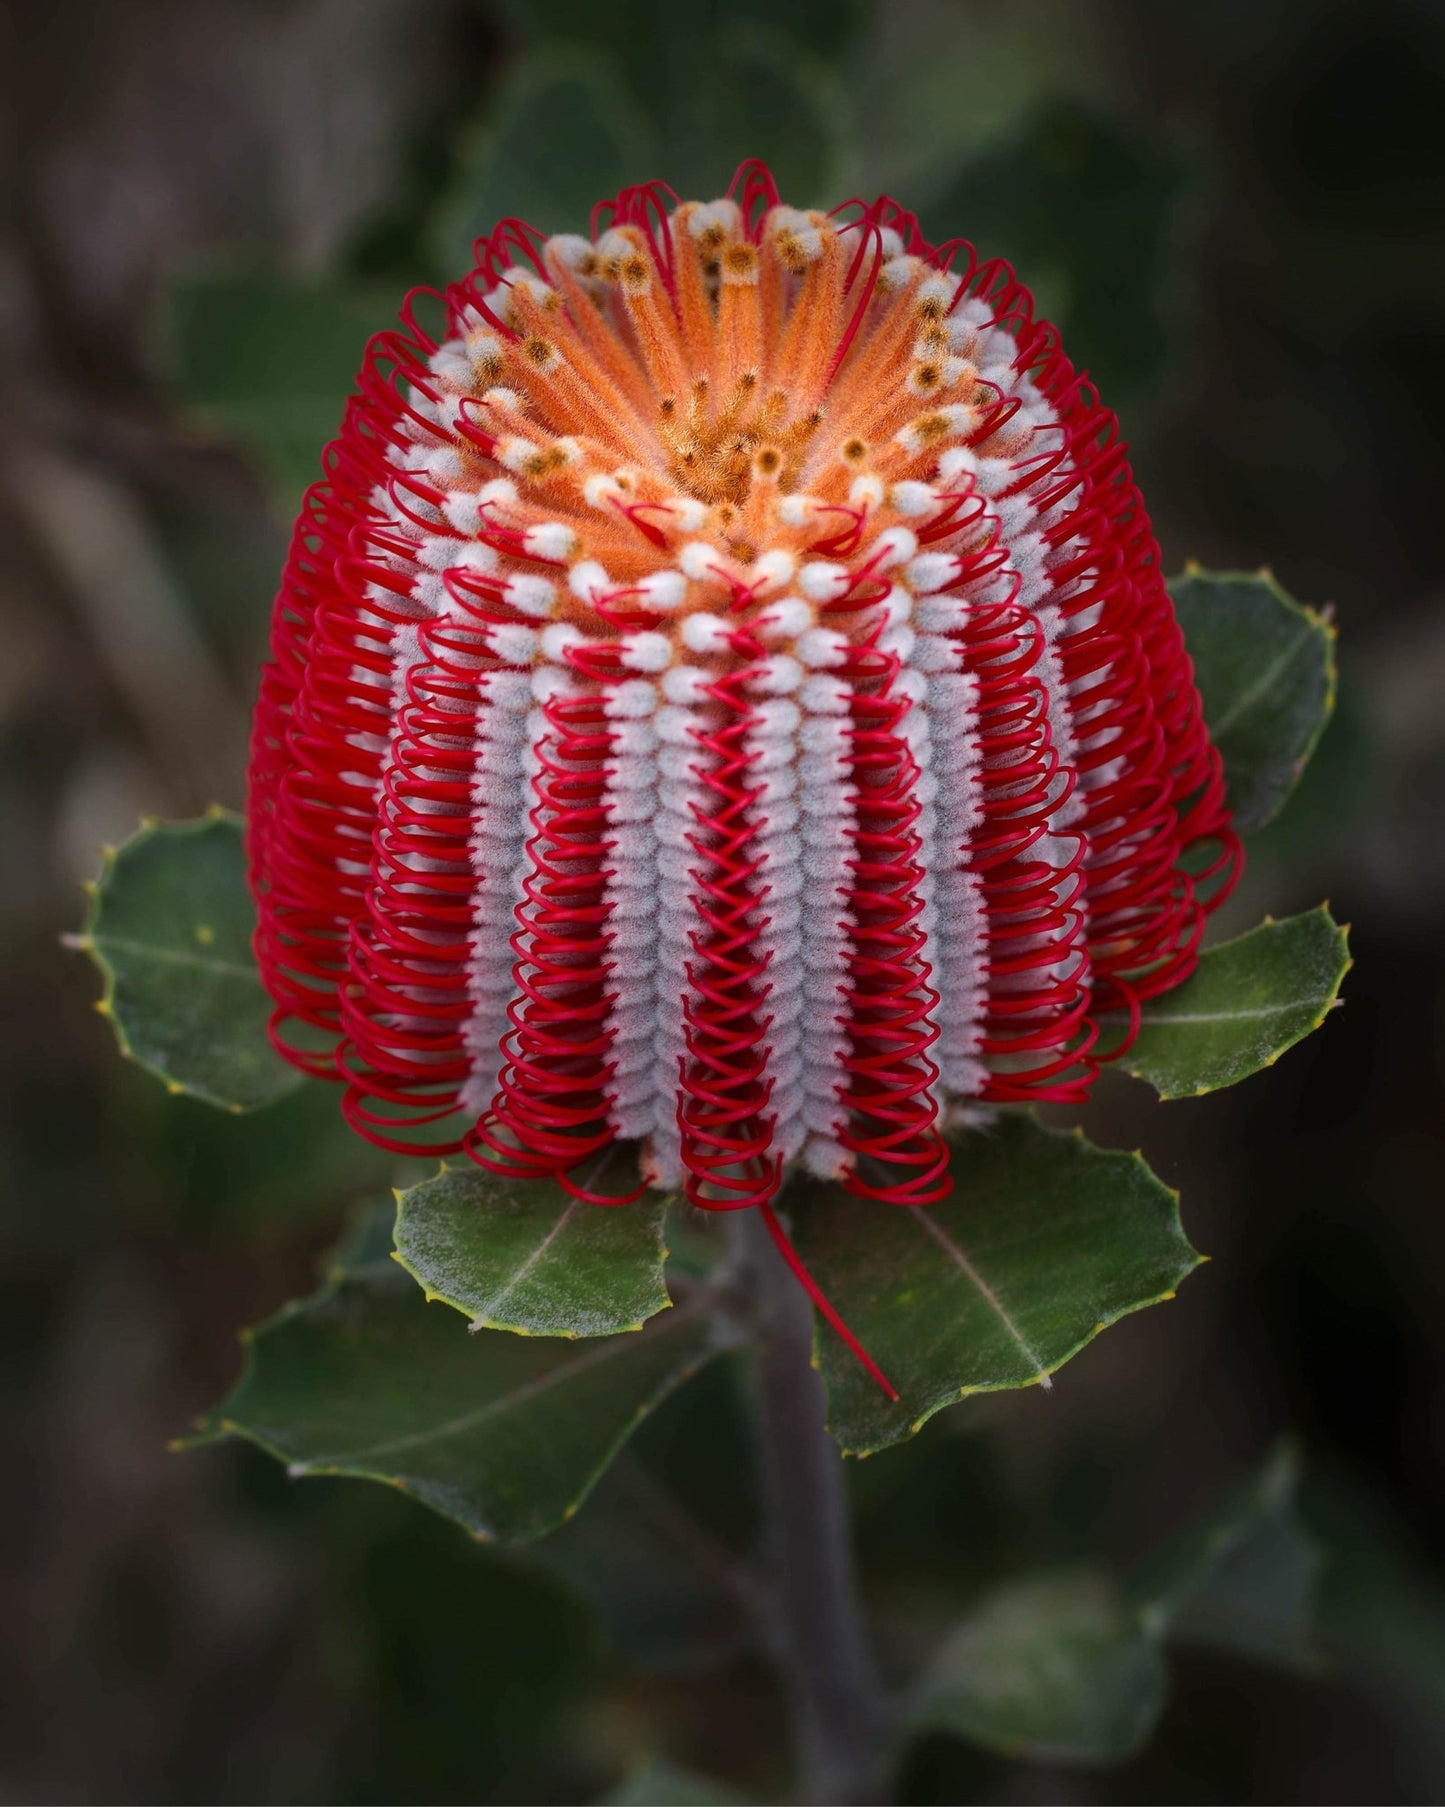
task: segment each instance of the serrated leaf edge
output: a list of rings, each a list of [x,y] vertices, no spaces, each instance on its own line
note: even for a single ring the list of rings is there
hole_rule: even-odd
[[[479,1316],[468,1307],[430,1284],[411,1264],[398,1246],[393,1246],[390,1258],[420,1287],[427,1303],[442,1303],[466,1318],[469,1331],[494,1330],[525,1337],[542,1337],[555,1340],[582,1340],[584,1333],[574,1330],[544,1333],[527,1326]],[[633,1323],[612,1326],[604,1330],[585,1333],[586,1337],[638,1333],[663,1312],[677,1305],[667,1288],[665,1276],[661,1284],[662,1300],[646,1318]],[[435,1174],[411,1187],[391,1189],[396,1205],[396,1232],[400,1231],[406,1197],[450,1172],[464,1171],[442,1159]],[[660,1259],[664,1269],[671,1252],[664,1241],[660,1247]],[[666,1194],[663,1202],[665,1224],[667,1211],[679,1195]]]
[[[1279,919],[1267,914],[1256,927],[1206,949],[1205,954],[1223,951],[1261,931],[1314,917],[1323,918],[1336,932],[1339,952],[1343,958],[1337,977],[1317,1016],[1257,1066],[1227,1081],[1180,1091],[1161,1090],[1146,1076],[1131,1066],[1128,1051],[1117,1058],[1118,1068],[1152,1089],[1162,1103],[1203,1097],[1239,1084],[1276,1065],[1283,1056],[1321,1027],[1332,1012],[1342,1006],[1341,989],[1355,962],[1348,943],[1353,925],[1335,922],[1327,900],[1311,910],[1300,912],[1297,916]],[[1111,1012],[1099,1016],[1100,1025],[1124,1020],[1124,1012]]]
[[[1183,581],[1230,583],[1261,583],[1286,609],[1302,617],[1312,630],[1322,632],[1326,643],[1326,691],[1323,705],[1304,748],[1291,769],[1290,782],[1266,817],[1250,825],[1247,833],[1254,834],[1276,819],[1287,806],[1334,713],[1338,691],[1338,666],[1337,651],[1339,635],[1331,604],[1320,610],[1295,598],[1280,584],[1271,567],[1263,565],[1253,572],[1239,569],[1211,570],[1192,558],[1186,560],[1182,573],[1166,582],[1172,605],[1176,586]]]
[[[999,1392],[1016,1392],[1042,1386],[1109,1327],[1134,1313],[1174,1299],[1181,1283],[1212,1257],[1194,1248],[1182,1226],[1181,1191],[1164,1183],[1143,1158],[1142,1150],[1094,1149],[1103,1157],[1139,1166],[1168,1195],[1172,1209],[1172,1227],[1193,1259],[1180,1269],[1172,1284],[1159,1294],[1127,1306],[1097,1322],[1084,1336],[1053,1363],[1041,1366],[1039,1372],[1020,1381],[984,1382],[967,1386],[932,1405],[896,1435],[865,1447],[853,1448],[845,1444],[829,1418],[825,1424],[844,1457],[863,1460],[915,1437],[937,1413],[970,1397]],[[1039,1124],[1044,1134],[1058,1140],[1075,1140],[1094,1148],[1078,1125],[1063,1131]],[[815,1334],[814,1363],[817,1367],[817,1339]]]
[[[156,1079],[171,1096],[189,1096],[230,1115],[247,1116],[265,1109],[301,1087],[305,1076],[295,1071],[285,1089],[253,1104],[242,1104],[218,1095],[207,1088],[181,1081],[135,1051],[114,1008],[117,974],[95,937],[106,884],[121,857],[156,838],[181,839],[199,835],[221,821],[243,826],[241,814],[212,801],[200,817],[166,821],[143,813],[139,828],[119,846],[101,843],[102,868],[98,878],[81,882],[88,906],[81,931],[60,937],[64,946],[87,955],[102,976],[102,995],[93,1001],[92,1009],[110,1023],[120,1055]]]
[[[216,1411],[198,1416],[191,1432],[171,1440],[169,1447],[178,1452],[233,1438],[249,1443],[276,1461],[292,1481],[316,1478],[356,1478],[384,1484],[457,1525],[478,1544],[502,1543],[512,1547],[535,1541],[572,1519],[640,1424],[708,1362],[732,1346],[736,1339],[721,1325],[693,1360],[673,1375],[662,1388],[637,1407],[629,1421],[556,1520],[528,1537],[508,1538],[458,1516],[403,1478],[345,1462],[297,1463],[264,1435],[227,1416],[227,1407],[241,1393],[255,1372],[255,1341],[301,1313],[328,1302],[344,1284],[371,1270],[376,1278],[381,1262],[348,1268],[339,1257],[344,1240],[325,1266],[319,1286],[310,1293],[286,1302],[270,1316],[236,1333],[245,1356],[238,1376]],[[666,1332],[702,1313],[711,1300],[701,1293],[660,1328]]]

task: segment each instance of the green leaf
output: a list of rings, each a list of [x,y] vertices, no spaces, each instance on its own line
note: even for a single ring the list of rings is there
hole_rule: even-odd
[[[986,1600],[944,1645],[922,1678],[908,1715],[912,1729],[946,1731],[1006,1756],[1069,1764],[1095,1764],[1122,1761],[1140,1748],[1163,1708],[1167,1677],[1157,1645],[1123,1604],[1105,1576],[1083,1572],[1029,1578],[1005,1586]]]
[[[709,52],[707,74],[695,84],[673,117],[668,146],[670,171],[675,162],[688,179],[686,193],[721,193],[744,158],[758,158],[769,164],[784,200],[801,207],[824,206],[839,197],[838,185],[845,154],[842,129],[847,107],[842,87],[825,60],[804,51],[780,26],[781,9],[768,8],[772,18],[747,23],[725,16]]]
[[[723,1344],[702,1294],[663,1314],[646,1330],[585,1345],[485,1331],[470,1336],[450,1311],[431,1311],[415,1285],[382,1251],[390,1245],[390,1212],[377,1213],[320,1294],[289,1306],[250,1335],[247,1365],[233,1393],[201,1427],[203,1436],[239,1434],[287,1463],[293,1476],[348,1475],[385,1482],[455,1520],[480,1539],[521,1542],[541,1536],[571,1516],[640,1421]]]
[[[653,176],[654,144],[647,124],[630,95],[618,61],[602,50],[567,45],[542,47],[519,60],[460,153],[454,185],[439,206],[435,229],[445,266],[456,273],[471,267],[473,243],[507,217],[520,218],[544,232],[588,232],[591,207],[627,185]]]
[[[1139,1155],[1099,1151],[1081,1137],[1044,1130],[1026,1113],[1003,1115],[990,1131],[968,1131],[954,1146],[952,1197],[937,1206],[916,1210],[888,1208],[820,1185],[795,1182],[788,1195],[798,1250],[829,1298],[901,1394],[892,1404],[835,1336],[820,1333],[815,1348],[828,1390],[830,1428],[848,1453],[868,1454],[907,1437],[942,1407],[970,1394],[1041,1383],[1105,1327],[1130,1312],[1169,1297],[1200,1260],[1180,1227],[1177,1197],[1153,1175]]]
[[[1325,617],[1293,601],[1268,571],[1211,573],[1192,565],[1169,585],[1211,734],[1223,758],[1227,789],[1237,828],[1245,832],[1261,827],[1280,810],[1303,771],[1332,712],[1336,688],[1335,629]]]
[[[1351,965],[1346,931],[1334,922],[1325,905],[1283,921],[1268,920],[1251,932],[1202,953],[1194,976],[1177,988],[1143,1005],[1138,1038],[1118,1061],[1125,1070],[1151,1084],[1164,1100],[1202,1095],[1233,1084],[1265,1068],[1322,1024],[1336,1002],[1342,982]]]
[[[112,1021],[122,1052],[164,1081],[169,1089],[238,1112],[269,1104],[299,1087],[303,1078],[274,1052],[265,1033],[272,1006],[261,983],[250,945],[256,917],[247,887],[240,819],[217,809],[194,821],[147,824],[115,853],[107,852],[101,879],[92,888],[88,923],[72,944],[90,954],[105,977],[105,991],[96,1008]]]
[[[635,1330],[670,1303],[663,1277],[666,1195],[650,1192],[631,1206],[599,1207],[581,1202],[553,1181],[508,1181],[470,1169],[444,1167],[435,1177],[398,1195],[396,1242],[398,1259],[431,1298],[447,1303],[472,1318],[474,1327],[545,1336],[589,1337]]]
[[[524,1558],[564,1580],[589,1602],[612,1650],[630,1667],[658,1675],[714,1665],[756,1645],[769,1600],[766,1584],[748,1556],[759,1537],[752,1486],[755,1446],[745,1386],[751,1377],[743,1357],[726,1357],[713,1363],[647,1420],[602,1479],[583,1511],[543,1542],[528,1547]]]
[[[663,1760],[652,1759],[645,1762],[614,1788],[600,1798],[599,1807],[743,1807],[751,1799],[722,1782],[684,1770]]]
[[[203,425],[243,445],[278,492],[278,508],[291,513],[305,489],[321,475],[321,451],[340,429],[345,405],[371,334],[395,322],[398,297],[382,289],[341,282],[305,282],[268,270],[195,274],[177,283],[169,302],[168,360],[177,391]]]
[[[1303,1670],[1317,1668],[1316,1598],[1323,1562],[1321,1549],[1304,1527],[1297,1510],[1299,1463],[1292,1449],[1282,1447],[1268,1460],[1261,1471],[1201,1524],[1171,1542],[1132,1582],[1128,1597],[1137,1607],[1146,1630],[1179,1641]]]
[[[1048,102],[1033,111],[997,142],[974,155],[925,211],[924,223],[935,243],[958,235],[974,242],[983,258],[1005,256],[1035,293],[1044,313],[1056,322],[1073,359],[1095,378],[1106,400],[1114,402],[1154,377],[1164,360],[1169,342],[1161,304],[1174,258],[1174,227],[1183,195],[1185,171],[1177,155],[1165,146],[1136,138],[1089,108],[1071,100]]]

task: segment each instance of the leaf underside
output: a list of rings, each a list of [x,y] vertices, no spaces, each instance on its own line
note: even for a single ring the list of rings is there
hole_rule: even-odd
[[[293,1476],[349,1475],[385,1482],[455,1520],[481,1540],[526,1541],[553,1529],[573,1513],[639,1422],[722,1345],[700,1300],[664,1313],[644,1331],[585,1343],[484,1331],[470,1335],[450,1310],[435,1311],[388,1254],[391,1208],[382,1208],[362,1245],[350,1251],[320,1294],[289,1306],[250,1336],[248,1365],[232,1394],[202,1426],[203,1435],[242,1435],[287,1463]]]
[[[1302,1522],[1298,1510],[1299,1462],[1292,1448],[1279,1447],[1256,1474],[1196,1526],[1172,1540],[1131,1582],[1127,1595],[1146,1627],[1173,1640],[1305,1672],[1318,1668],[1317,1593],[1324,1566],[1323,1553]]]
[[[820,1332],[815,1353],[828,1389],[830,1428],[848,1453],[869,1454],[907,1437],[940,1408],[969,1394],[1040,1383],[1119,1316],[1169,1297],[1200,1259],[1182,1234],[1176,1196],[1155,1177],[1138,1155],[1100,1151],[1075,1134],[1053,1133],[1023,1113],[1002,1115],[992,1130],[967,1132],[954,1146],[952,1197],[925,1210],[885,1207],[818,1184],[796,1183],[787,1196],[798,1250],[829,1298],[899,1392],[899,1402],[890,1402],[835,1336]]]
[[[914,1730],[943,1730],[1006,1756],[1071,1764],[1120,1762],[1139,1748],[1157,1720],[1165,1699],[1167,1675],[1158,1644],[1123,1606],[1108,1578],[1090,1570],[1032,1577],[1005,1585],[982,1603],[935,1657],[913,1702],[910,1718]]]
[[[1142,1746],[1163,1711],[1168,1677],[1162,1652],[1165,1642],[1184,1642],[1295,1669],[1316,1667],[1314,1612],[1321,1557],[1296,1514],[1297,1463],[1289,1450],[1280,1450],[1219,1508],[1178,1536],[1125,1587],[1095,1569],[1040,1573],[1011,1579],[974,1606],[929,1663],[912,1693],[907,1716],[911,1731],[945,1731],[1005,1755],[1047,1762],[1097,1764],[1124,1761]]]
[[[553,1181],[508,1181],[472,1169],[443,1168],[437,1176],[399,1195],[395,1238],[398,1258],[430,1297],[466,1313],[476,1327],[547,1336],[590,1337],[635,1330],[670,1303],[663,1276],[666,1195],[651,1192],[629,1206],[595,1206],[574,1198]]]
[[[1273,1064],[1290,1048],[1320,1026],[1333,1007],[1350,964],[1346,933],[1324,907],[1281,921],[1268,920],[1253,931],[1204,952],[1194,975],[1181,986],[1143,1005],[1139,1035],[1118,1062],[1124,1070],[1150,1083],[1163,1099],[1202,1095],[1233,1084]],[[1104,1019],[1106,1031],[1120,1019]]]
[[[105,976],[105,991],[99,1007],[112,1020],[122,1051],[158,1076],[173,1090],[234,1111],[250,1110],[275,1101],[298,1088],[303,1078],[274,1052],[265,1033],[271,1009],[250,946],[256,915],[247,889],[240,819],[218,810],[198,820],[145,826],[111,856],[93,890],[88,922],[76,944],[90,954]]]

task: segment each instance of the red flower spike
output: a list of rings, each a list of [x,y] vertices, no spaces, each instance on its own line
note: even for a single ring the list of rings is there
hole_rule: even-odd
[[[822,215],[781,206],[767,170],[747,164],[727,201],[678,204],[660,183],[595,209],[592,238],[542,236],[511,220],[478,246],[477,270],[446,293],[444,341],[432,342],[408,305],[398,329],[377,335],[292,541],[255,719],[248,842],[277,1047],[304,1070],[341,1079],[349,1121],[386,1148],[467,1154],[501,1174],[571,1177],[615,1139],[639,1141],[645,1177],[708,1209],[767,1208],[793,1165],[890,1204],[927,1206],[949,1190],[943,1124],[962,1103],[1082,1101],[1096,1073],[1099,1011],[1128,1013],[1193,970],[1205,914],[1237,879],[1241,856],[1152,535],[1116,426],[1007,265],[923,241],[914,218],[887,198]]]

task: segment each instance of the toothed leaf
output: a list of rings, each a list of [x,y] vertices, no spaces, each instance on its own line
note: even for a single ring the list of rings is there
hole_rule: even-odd
[[[1332,712],[1336,686],[1335,631],[1323,616],[1295,602],[1269,573],[1211,573],[1193,567],[1170,583],[1170,592],[1191,659],[1211,736],[1223,759],[1227,790],[1236,826],[1245,832],[1261,827],[1280,810],[1303,771]]]
[[[543,1336],[592,1337],[635,1329],[670,1303],[663,1277],[665,1195],[651,1191],[631,1205],[597,1206],[578,1200],[553,1181],[508,1181],[474,1169],[444,1168],[437,1176],[399,1195],[395,1243],[400,1261],[429,1294],[467,1314],[477,1326]]]
[[[1081,1137],[1051,1132],[1023,1113],[1003,1116],[991,1129],[966,1131],[954,1145],[952,1196],[940,1204],[920,1209],[896,1208],[848,1196],[839,1187],[795,1184],[788,1196],[798,1250],[824,1291],[901,1396],[892,1404],[835,1335],[820,1331],[815,1349],[828,1389],[830,1429],[849,1453],[868,1454],[905,1438],[938,1410],[968,1394],[1038,1384],[1120,1316],[1168,1297],[1199,1260],[1180,1227],[1176,1196],[1152,1174],[1140,1156],[1099,1150]]]
[[[102,1011],[111,1019],[123,1052],[159,1077],[173,1090],[237,1112],[266,1105],[297,1089],[303,1078],[277,1055],[265,1036],[271,1005],[260,980],[250,944],[256,917],[247,887],[240,822],[235,816],[217,812],[197,820],[145,826],[110,857],[94,890],[87,925],[76,943],[92,956],[105,978]]]
[[[1118,1062],[1125,1070],[1150,1083],[1164,1100],[1205,1094],[1235,1083],[1275,1063],[1282,1054],[1322,1024],[1334,1004],[1350,962],[1346,933],[1324,907],[1281,921],[1268,921],[1249,933],[1202,953],[1195,975],[1179,987],[1143,1004],[1138,1038]]]
[[[235,1434],[249,1439],[288,1464],[293,1476],[349,1475],[388,1483],[488,1540],[525,1541],[543,1535],[571,1516],[640,1421],[721,1346],[715,1323],[699,1301],[664,1313],[643,1332],[577,1344],[490,1331],[469,1334],[452,1311],[432,1309],[409,1277],[382,1251],[389,1245],[390,1211],[385,1208],[319,1294],[289,1306],[251,1335],[245,1371],[233,1392],[202,1425],[202,1437]]]

